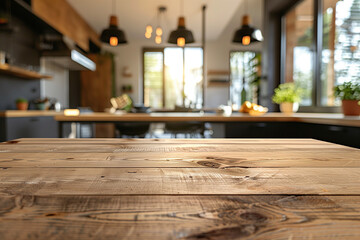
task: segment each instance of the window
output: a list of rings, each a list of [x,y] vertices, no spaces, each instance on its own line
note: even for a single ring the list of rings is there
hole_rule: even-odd
[[[164,108],[173,109],[177,106],[196,108],[201,108],[203,104],[203,52],[202,48],[185,48],[169,47],[171,48],[157,49],[144,49],[144,105],[156,108]]]
[[[322,88],[321,95],[321,105],[328,106],[340,105],[340,102],[334,99],[332,90],[335,85],[350,81],[360,81],[360,53],[359,49],[360,45],[360,0],[324,0],[322,12],[323,30],[322,58],[321,61],[322,65],[321,78],[321,84]]]
[[[163,52],[145,52],[144,55],[144,105],[151,106],[155,108],[162,108],[164,100],[163,91],[164,84],[163,81],[163,69],[164,71],[163,62]]]
[[[314,23],[313,19],[314,7],[313,0],[304,0],[296,7],[286,14],[286,24],[285,22],[286,30],[286,59],[285,78],[285,82],[294,82],[305,90],[301,105],[306,106],[312,105],[312,93],[313,71],[313,54],[312,49],[313,39],[313,27]]]
[[[360,81],[360,13],[360,0],[303,0],[295,7],[285,14],[283,28],[285,38],[283,42],[285,49],[282,61],[285,66],[282,77],[284,82],[294,82],[306,90],[301,106],[322,107],[330,107],[339,106],[340,102],[333,98],[333,89],[335,85],[350,81]]]
[[[230,53],[230,68],[231,86],[230,90],[232,103],[240,106],[243,102],[247,100],[256,103],[258,102],[259,88],[260,79],[261,73],[261,53],[246,51],[248,52],[234,51]]]

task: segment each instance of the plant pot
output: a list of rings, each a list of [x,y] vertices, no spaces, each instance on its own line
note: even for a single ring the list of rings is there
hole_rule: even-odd
[[[285,102],[280,104],[280,110],[282,113],[289,114],[293,114],[293,113],[298,111],[299,107],[299,105],[300,104],[296,103]]]
[[[26,111],[28,108],[28,103],[26,102],[19,102],[21,103],[16,103],[17,110],[19,110]]]
[[[342,100],[342,106],[343,114],[346,116],[359,116],[360,114],[360,110],[359,101],[357,100]]]
[[[44,103],[36,103],[36,105],[35,105],[37,110],[46,110],[46,104]]]

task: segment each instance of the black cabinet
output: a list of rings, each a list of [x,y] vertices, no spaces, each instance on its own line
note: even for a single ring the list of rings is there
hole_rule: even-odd
[[[298,131],[298,127],[296,123],[288,122],[239,122],[237,123],[227,123],[225,129],[225,134],[226,138],[300,138],[302,132]]]
[[[5,118],[1,118],[0,123],[1,128],[0,141],[6,141],[19,138],[55,138],[59,137],[58,134],[58,124],[53,117],[9,117]]]
[[[344,145],[353,147],[360,148],[360,128],[354,127],[341,126],[331,125],[309,124],[308,124],[307,128],[311,129],[312,134],[312,138],[325,141]]]
[[[239,122],[237,123],[226,123],[225,128],[225,137],[228,138],[311,138],[320,140],[344,145],[352,147],[360,148],[360,127],[353,127],[330,125],[304,123],[284,122]]]

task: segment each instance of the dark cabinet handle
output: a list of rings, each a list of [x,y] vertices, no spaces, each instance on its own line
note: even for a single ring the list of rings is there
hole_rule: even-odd
[[[39,118],[31,118],[30,120],[31,122],[35,122],[39,121]]]
[[[255,127],[259,128],[263,128],[268,126],[268,124],[266,123],[257,123],[256,122]]]
[[[335,132],[339,132],[343,131],[344,128],[343,127],[335,126],[329,126],[329,131]]]

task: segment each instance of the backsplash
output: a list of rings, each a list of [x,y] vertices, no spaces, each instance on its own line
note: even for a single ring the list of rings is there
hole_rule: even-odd
[[[38,35],[36,31],[30,28],[26,23],[14,16],[12,16],[12,23],[13,31],[9,32],[5,31],[0,31],[0,50],[6,52],[9,56],[10,60],[9,64],[25,68],[31,67],[35,70],[40,70],[40,53],[35,49],[35,44]],[[16,109],[16,105],[15,102],[17,98],[25,98],[30,101],[38,98],[41,96],[40,91],[40,80],[28,80],[0,74],[0,110],[9,110]],[[30,104],[30,109],[35,108]]]

